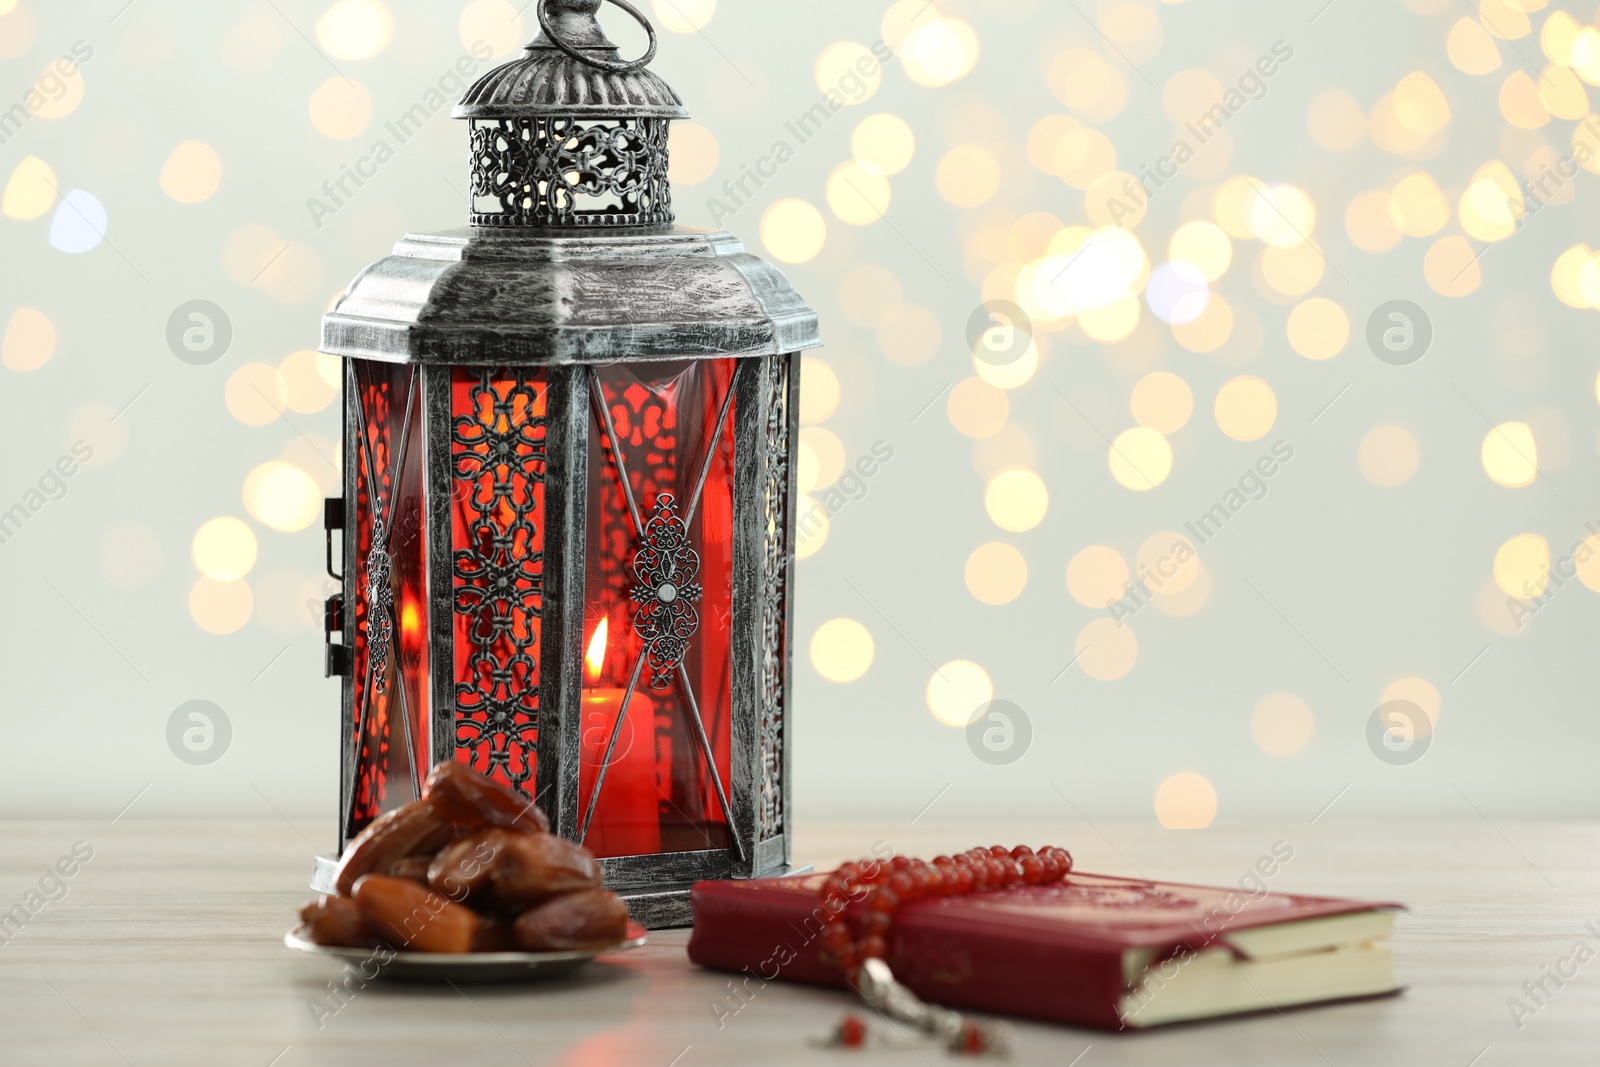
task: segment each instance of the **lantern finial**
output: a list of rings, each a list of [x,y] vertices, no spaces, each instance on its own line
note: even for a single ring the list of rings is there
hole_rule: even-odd
[[[622,60],[617,55],[618,49],[605,35],[596,19],[603,0],[540,0],[536,12],[543,33],[529,45],[529,49],[557,49],[578,60],[598,69],[621,73],[644,69],[656,55],[657,41],[654,29],[645,16],[625,0],[611,0],[629,13],[643,26],[649,36],[649,45],[645,54],[637,60]]]

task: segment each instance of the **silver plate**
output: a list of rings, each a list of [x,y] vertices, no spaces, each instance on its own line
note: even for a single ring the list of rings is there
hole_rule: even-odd
[[[628,929],[629,938],[618,944],[595,950],[538,953],[512,952],[462,954],[439,954],[319,945],[301,936],[298,929],[285,935],[284,942],[288,948],[353,963],[364,979],[380,978],[398,981],[488,983],[534,981],[568,975],[599,956],[643,946],[648,939],[647,931],[631,922]]]

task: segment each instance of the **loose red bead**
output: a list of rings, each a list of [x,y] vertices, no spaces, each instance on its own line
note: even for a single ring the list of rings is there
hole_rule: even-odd
[[[841,1021],[838,1028],[838,1039],[840,1045],[850,1048],[860,1048],[865,1044],[866,1034],[866,1025],[859,1017],[852,1015],[847,1015]]]

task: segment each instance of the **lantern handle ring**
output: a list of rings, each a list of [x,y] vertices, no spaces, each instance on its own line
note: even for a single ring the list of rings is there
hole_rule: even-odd
[[[590,66],[613,73],[626,73],[645,68],[656,56],[658,44],[656,32],[647,17],[627,0],[609,0],[614,4],[633,16],[646,31],[650,44],[644,55],[632,61],[590,54],[569,44],[553,29],[548,9],[553,0],[539,0],[536,11],[539,23],[547,39],[557,48],[572,58]]]

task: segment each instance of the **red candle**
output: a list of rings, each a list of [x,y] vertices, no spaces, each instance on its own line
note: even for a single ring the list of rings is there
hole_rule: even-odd
[[[598,857],[656,854],[660,851],[659,793],[657,788],[654,734],[654,704],[637,685],[626,709],[584,843]],[[586,654],[586,684],[583,695],[580,774],[580,821],[589,804],[627,690],[602,683],[608,643],[608,619],[600,619]]]

